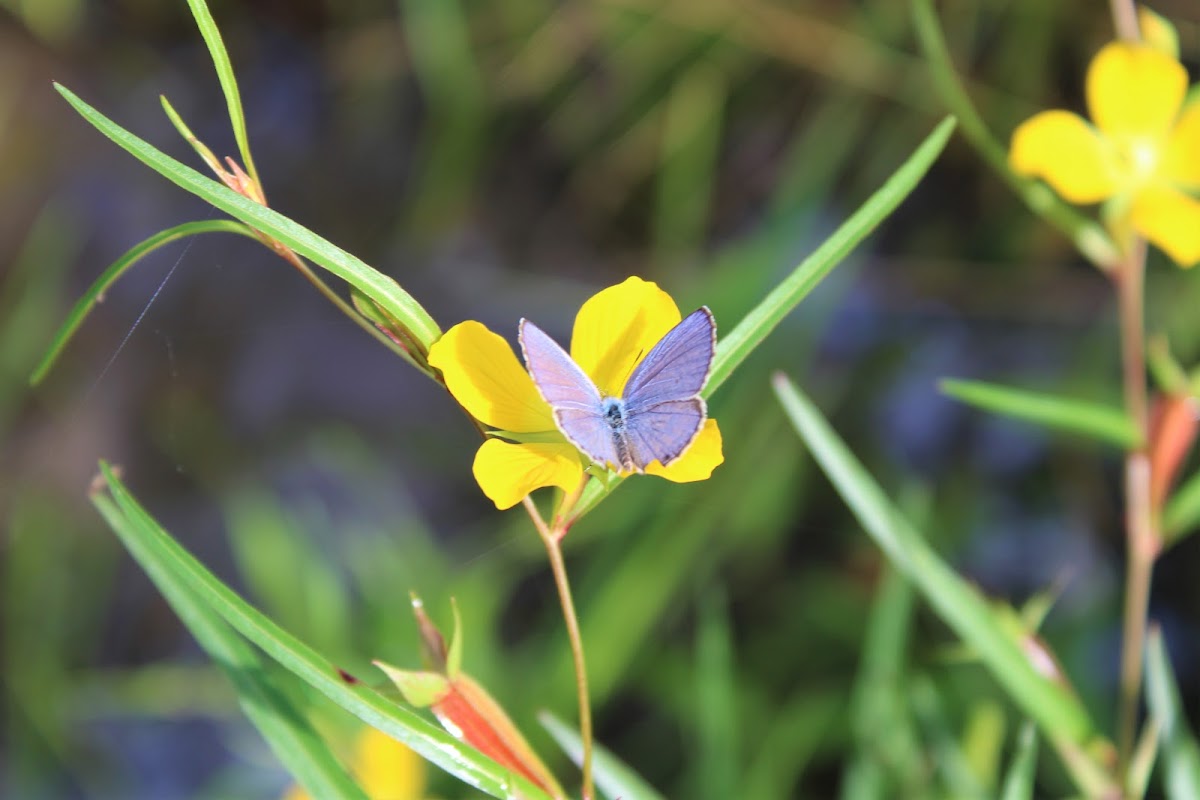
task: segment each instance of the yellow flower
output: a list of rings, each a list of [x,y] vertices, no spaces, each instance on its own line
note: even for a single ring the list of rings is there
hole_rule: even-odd
[[[589,462],[557,429],[550,408],[506,341],[478,322],[468,321],[452,327],[430,350],[428,363],[441,370],[448,389],[470,414],[505,438],[488,437],[475,456],[473,473],[482,490],[501,510],[513,506],[535,489],[554,485],[570,493],[579,487]],[[584,303],[575,320],[570,355],[606,396],[621,396],[625,381],[644,355],[682,318],[674,300],[655,284],[635,277],[603,290]],[[720,432],[716,422],[709,418],[691,446],[666,468],[654,461],[645,471],[676,482],[704,481],[723,460]]]
[[[424,796],[426,781],[425,762],[411,749],[387,735],[373,728],[367,727],[362,730],[356,739],[350,765],[353,777],[372,800],[421,800]],[[298,786],[292,786],[282,800],[311,800],[310,795]]]
[[[1117,237],[1124,239],[1131,230],[1158,246],[1180,265],[1188,268],[1200,260],[1200,108],[1200,100],[1185,102],[1188,75],[1179,61],[1159,49],[1144,44],[1119,42],[1106,45],[1091,61],[1086,80],[1087,103],[1094,125],[1073,113],[1055,110],[1039,113],[1018,127],[1013,137],[1009,164],[1020,174],[1042,178],[1069,202],[1084,204],[1110,201],[1106,216]]]

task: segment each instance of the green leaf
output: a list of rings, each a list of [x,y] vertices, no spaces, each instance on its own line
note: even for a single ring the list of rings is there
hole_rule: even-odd
[[[1032,800],[1034,796],[1037,756],[1037,743],[1036,730],[1032,721],[1026,721],[1019,732],[1015,753],[1005,776],[1002,786],[1000,800]]]
[[[932,679],[927,675],[917,675],[909,680],[909,697],[915,716],[925,729],[935,771],[947,788],[947,796],[965,800],[969,798],[983,798],[987,796],[986,790],[972,770],[968,756],[960,746],[952,729],[941,699]]]
[[[1174,544],[1200,527],[1200,470],[1190,477],[1172,493],[1165,505],[1163,516],[1164,537],[1168,545]]]
[[[1039,673],[984,597],[945,563],[911,527],[812,404],[784,375],[778,373],[773,381],[774,390],[798,433],[860,523],[889,559],[915,585],[941,619],[972,649],[1024,712],[1035,719],[1051,737],[1085,745],[1098,735],[1086,710],[1070,689]]]
[[[1102,226],[1082,215],[1042,183],[1016,174],[1009,168],[1007,150],[992,134],[974,106],[957,76],[932,0],[912,0],[912,14],[919,42],[932,74],[932,87],[939,93],[946,108],[960,120],[964,136],[989,164],[1032,211],[1057,228],[1072,241],[1080,253],[1101,269],[1109,270],[1119,261],[1119,252]]]
[[[827,239],[801,263],[729,332],[719,339],[709,379],[703,393],[705,397],[710,397],[739,365],[818,284],[912,192],[940,154],[954,129],[954,118],[945,118],[929,135],[897,171]],[[624,481],[621,477],[604,483],[590,480],[576,507],[576,514],[581,517]]]
[[[698,606],[698,621],[695,646],[697,691],[695,724],[698,744],[695,756],[697,783],[695,797],[722,800],[737,796],[739,783],[739,742],[733,642],[726,595],[718,588],[709,588],[700,596]]]
[[[1122,449],[1130,449],[1138,446],[1139,438],[1136,427],[1123,410],[1090,402],[1065,398],[983,382],[946,379],[941,382],[940,387],[943,393],[979,409],[1103,441]]]
[[[405,326],[426,349],[441,336],[441,330],[425,309],[391,278],[276,211],[252,201],[170,157],[117,125],[59,83],[54,87],[89,122],[109,138],[139,160],[176,184],[235,217],[254,229],[274,238],[356,288]]]
[[[254,238],[254,232],[241,223],[228,220],[212,220],[185,223],[155,234],[130,249],[107,268],[73,307],[30,378],[30,384],[36,386],[42,381],[56,362],[65,347],[91,311],[116,281],[124,275],[126,271],[144,257],[161,247],[188,236],[216,232],[235,233]]]
[[[639,775],[601,746],[593,745],[593,772],[597,788],[611,800],[663,800],[662,796],[646,783]],[[582,763],[582,744],[577,731],[548,711],[538,713],[539,722],[577,766]]]
[[[101,471],[115,500],[127,516],[142,523],[135,529],[138,545],[170,584],[186,587],[230,625],[282,665],[350,713],[413,749],[419,755],[475,788],[494,797],[547,798],[546,794],[522,776],[515,776],[468,745],[457,740],[412,711],[393,702],[343,672],[311,648],[299,641],[244,601],[203,566],[154,521],[136,501],[107,464],[101,462]]]
[[[1148,638],[1146,658],[1147,662],[1146,689],[1150,716],[1159,727],[1161,751],[1164,769],[1162,774],[1164,790],[1170,800],[1191,800],[1200,796],[1200,747],[1187,725],[1181,705],[1177,684],[1160,629],[1154,628]]]
[[[93,502],[113,530],[150,577],[205,651],[226,674],[236,690],[241,707],[283,764],[312,796],[367,800],[367,795],[351,778],[308,722],[271,681],[255,651],[185,584],[177,580],[155,555],[147,542],[154,534],[154,523],[137,509],[121,508],[106,496],[94,495]]]
[[[261,183],[251,155],[241,98],[233,68],[218,28],[204,0],[187,0],[190,8],[208,48],[226,100],[230,121],[246,172],[261,188]]]

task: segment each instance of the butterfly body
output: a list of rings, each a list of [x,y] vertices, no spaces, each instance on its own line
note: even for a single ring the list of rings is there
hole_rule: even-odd
[[[531,321],[521,320],[520,340],[527,367],[543,399],[551,406],[557,427],[570,442],[598,464],[606,464],[627,472],[642,472],[654,461],[666,466],[678,459],[700,432],[706,418],[706,403],[699,395],[708,378],[715,349],[715,324],[710,310],[702,307],[675,326],[652,348],[632,372],[620,397],[605,395],[564,350]]]

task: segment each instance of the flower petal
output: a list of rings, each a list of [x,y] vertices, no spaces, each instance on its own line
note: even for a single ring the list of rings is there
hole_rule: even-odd
[[[424,795],[426,780],[425,762],[410,748],[374,728],[369,728],[357,739],[354,758],[354,773],[367,795],[373,798],[387,798],[391,800],[420,800]]]
[[[451,328],[430,348],[429,363],[441,371],[448,388],[455,398],[473,417],[494,428],[516,432],[538,432],[556,430],[549,406],[541,398],[529,375],[521,365],[507,342],[477,321],[466,321]]]
[[[1200,190],[1200,97],[1190,101],[1184,108],[1174,129],[1171,134],[1161,170],[1162,177],[1169,181],[1181,184],[1189,188]]]
[[[705,425],[690,446],[678,459],[665,468],[657,461],[647,466],[646,472],[678,483],[693,482],[708,479],[716,467],[723,463],[722,438],[716,420],[710,418],[705,421]]]
[[[1182,267],[1190,267],[1200,261],[1200,202],[1173,188],[1162,186],[1151,186],[1138,193],[1134,198],[1131,214],[1134,228],[1166,253]]]
[[[502,510],[514,506],[535,489],[548,486],[556,486],[568,492],[576,490],[584,476],[579,451],[569,444],[516,444],[490,438],[478,449],[473,466],[473,473],[483,492]]]
[[[576,317],[571,342],[571,356],[593,380],[603,394],[620,397],[626,381],[641,358],[672,328],[681,321],[680,312],[672,298],[655,284],[636,277],[631,277],[622,283],[602,290],[584,303]]]
[[[1164,53],[1149,46],[1124,42],[1116,42],[1106,45],[1093,59],[1088,70],[1086,92],[1091,117],[1100,131],[1111,137],[1123,138],[1130,137],[1160,141],[1167,135],[1180,109],[1187,87],[1187,72],[1179,62]]]
[[[1057,193],[1070,202],[1084,204],[1099,202],[1115,194],[1118,188],[1118,171],[1116,159],[1110,147],[1084,119],[1070,112],[1053,110],[1040,113],[1021,124],[1014,132],[1009,160],[1013,171],[1023,175],[1041,178],[1051,185]]]

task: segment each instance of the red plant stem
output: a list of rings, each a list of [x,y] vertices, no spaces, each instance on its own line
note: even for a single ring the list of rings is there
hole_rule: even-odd
[[[1118,724],[1118,771],[1123,786],[1135,740],[1142,674],[1143,655],[1152,571],[1159,544],[1153,505],[1149,442],[1150,437],[1146,380],[1143,299],[1146,244],[1140,239],[1133,242],[1118,270],[1113,273],[1118,296],[1123,380],[1126,410],[1139,432],[1139,443],[1127,453],[1125,465],[1125,515],[1128,556],[1122,650]]]
[[[541,516],[528,494],[522,502],[544,543],[557,587],[573,656],[579,707],[579,724],[582,747],[582,800],[593,800],[592,756],[593,738],[590,701],[583,644],[561,548],[562,530],[557,526],[552,530]],[[562,518],[570,518],[569,509],[563,509]]]

